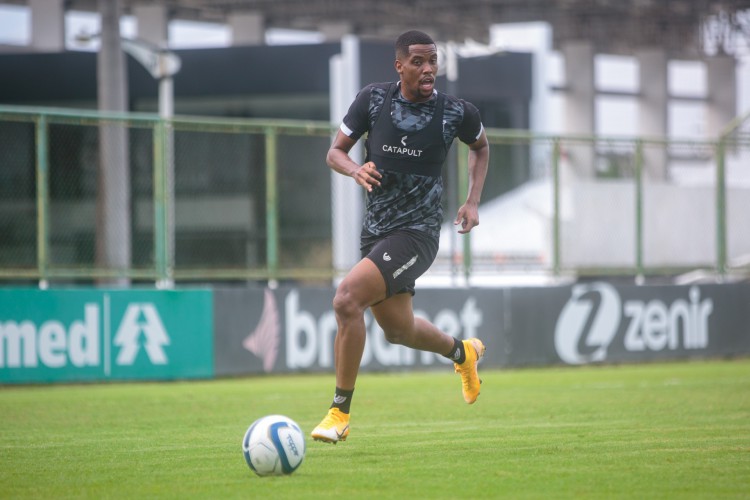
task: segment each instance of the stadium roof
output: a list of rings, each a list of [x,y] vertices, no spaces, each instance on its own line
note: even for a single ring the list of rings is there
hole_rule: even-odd
[[[439,40],[463,41],[468,38],[483,42],[487,42],[489,26],[496,23],[547,21],[552,25],[555,46],[566,40],[592,40],[599,52],[628,53],[640,47],[663,47],[675,55],[699,55],[706,43],[732,53],[738,37],[750,44],[750,0],[154,0],[168,7],[171,19],[224,22],[230,14],[240,12],[255,12],[263,15],[267,28],[284,28],[317,30],[324,23],[339,22],[348,24],[353,34],[391,38],[406,29],[423,29]],[[96,11],[98,0],[65,0],[67,10]],[[119,0],[126,14],[135,5],[146,3],[142,0]],[[30,0],[5,0],[6,3],[27,4]]]

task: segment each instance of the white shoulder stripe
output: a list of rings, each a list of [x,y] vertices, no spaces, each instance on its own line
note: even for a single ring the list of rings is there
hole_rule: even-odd
[[[342,122],[340,129],[343,133],[349,137],[351,137],[353,133],[354,132],[350,129]]]
[[[483,123],[482,125],[480,122],[480,130],[478,134],[475,138],[475,141],[479,139],[484,131]]]

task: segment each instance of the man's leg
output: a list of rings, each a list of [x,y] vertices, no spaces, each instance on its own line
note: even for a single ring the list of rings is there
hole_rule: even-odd
[[[334,343],[334,349],[337,387],[348,390],[353,390],[356,380],[364,348],[366,336],[364,317],[365,310],[373,304],[384,299],[386,294],[385,283],[379,270],[371,260],[365,258],[356,265],[338,286],[333,302],[338,328]]]
[[[372,312],[385,334],[386,338],[389,342],[404,345],[411,348],[437,353],[454,360],[455,371],[460,374],[462,381],[462,391],[465,401],[470,404],[474,403],[479,395],[481,382],[477,369],[477,363],[484,353],[485,348],[481,340],[474,338],[460,341],[439,330],[436,326],[424,319],[413,316],[412,296],[407,293],[402,293],[393,296],[371,308]]]
[[[454,345],[454,338],[439,330],[436,326],[422,318],[415,317],[413,313],[412,296],[408,293],[399,293],[379,303],[371,308],[372,313],[384,332],[387,340],[391,343],[403,345],[411,348],[445,355],[450,352]]]
[[[356,381],[366,339],[364,312],[370,306],[384,299],[386,295],[386,286],[381,273],[372,261],[365,258],[356,265],[338,286],[333,302],[338,328],[334,343],[336,382],[336,390],[333,403],[326,417],[312,432],[312,437],[316,440],[332,443],[345,440],[349,432],[349,406]]]

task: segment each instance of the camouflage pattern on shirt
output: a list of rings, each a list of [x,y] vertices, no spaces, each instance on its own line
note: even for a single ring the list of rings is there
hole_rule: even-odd
[[[381,236],[398,229],[413,229],[423,231],[438,239],[443,218],[442,207],[443,178],[384,170],[379,170],[383,175],[380,187],[367,194],[366,212],[362,230],[363,235]],[[443,139],[448,148],[456,137],[468,144],[475,142],[481,133],[482,127],[478,110],[472,104],[449,95],[445,95],[442,127]],[[362,90],[355,100],[344,119],[344,124],[351,132],[350,137],[356,140],[373,128],[386,100],[386,94],[391,87],[390,83],[368,85]],[[413,103],[402,97],[397,89],[392,97],[390,113],[393,125],[403,132],[412,133],[424,129],[431,121],[435,113],[437,101],[436,94],[429,101],[422,103]]]

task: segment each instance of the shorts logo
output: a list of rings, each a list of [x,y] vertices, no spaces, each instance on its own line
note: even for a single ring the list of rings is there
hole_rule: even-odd
[[[383,255],[383,260],[386,261],[391,261],[392,258],[391,257],[386,251]]]
[[[412,258],[408,262],[398,269],[393,273],[393,279],[396,279],[397,277],[416,263],[418,255],[416,255]]]

